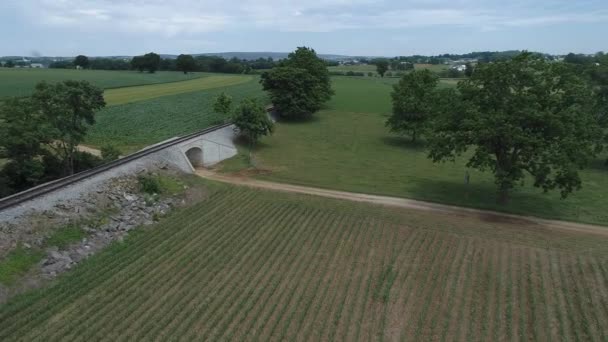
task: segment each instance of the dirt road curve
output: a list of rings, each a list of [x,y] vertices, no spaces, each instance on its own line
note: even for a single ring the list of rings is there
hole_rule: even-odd
[[[434,203],[402,198],[355,193],[279,183],[258,180],[247,177],[220,174],[204,169],[197,169],[197,175],[207,179],[240,185],[271,190],[305,194],[345,200],[412,209],[419,210],[439,212],[449,215],[467,216],[479,218],[494,218],[502,220],[512,220],[518,223],[523,223],[536,224],[556,229],[562,229],[600,235],[608,238],[608,227],[554,220],[543,219],[534,217],[503,213],[493,211],[438,204]]]

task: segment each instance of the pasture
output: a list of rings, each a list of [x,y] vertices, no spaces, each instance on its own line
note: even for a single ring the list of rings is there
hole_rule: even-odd
[[[92,126],[87,134],[85,144],[98,147],[111,143],[121,149],[122,153],[128,153],[169,138],[182,135],[206,128],[212,125],[224,122],[227,118],[213,112],[212,107],[214,98],[223,91],[232,97],[235,105],[241,100],[247,97],[261,98],[261,103],[265,103],[265,97],[257,78],[253,76],[239,76],[217,75],[184,82],[150,86],[115,89],[116,97],[109,97],[107,101],[120,100],[128,101],[136,99],[140,101],[135,102],[109,106],[96,114],[96,123]],[[123,94],[131,93],[131,89],[135,89],[132,98]],[[183,93],[168,95],[177,91],[183,91]],[[161,97],[145,99],[152,95]]]
[[[181,81],[188,80],[200,77],[204,75],[199,73],[186,75],[180,72],[169,72],[161,71],[153,74],[134,71],[120,71],[86,70],[58,69],[0,68],[0,98],[15,96],[27,96],[31,94],[36,84],[43,80],[51,83],[69,80],[85,80],[103,89],[142,85]]]
[[[347,65],[331,66],[327,68],[331,72],[346,72],[350,71],[357,72],[363,72],[367,75],[368,72],[372,72],[374,76],[378,76],[376,70],[376,66],[371,64],[360,64],[356,65]],[[414,64],[414,68],[417,70],[422,69],[428,69],[434,72],[438,72],[446,70],[449,68],[447,65],[441,64],[436,65],[430,64]],[[395,72],[395,70],[389,70],[389,72]]]
[[[376,68],[376,66],[371,64],[360,64],[356,65],[347,65],[329,66],[328,69],[331,73],[332,71],[337,72],[346,72],[350,71],[357,72],[362,72],[366,73],[371,72],[375,75],[377,75]]]
[[[423,142],[412,144],[407,137],[391,134],[385,126],[385,121],[391,110],[390,87],[389,81],[378,78],[359,78],[333,77],[333,84],[336,94],[328,104],[326,109],[319,112],[309,121],[278,123],[274,134],[261,140],[254,153],[255,166],[265,171],[255,177],[267,180],[356,192],[396,196],[529,215],[608,225],[608,199],[605,191],[608,187],[608,170],[599,159],[588,169],[581,172],[583,190],[573,193],[567,200],[561,200],[558,192],[543,194],[542,190],[532,187],[529,179],[524,187],[515,191],[509,205],[501,206],[496,204],[494,180],[491,174],[470,170],[470,184],[466,186],[464,179],[466,170],[464,157],[453,163],[434,164],[429,158]],[[224,162],[224,168],[229,172],[249,166],[243,162],[247,158],[238,158]]]
[[[195,92],[215,88],[226,87],[251,81],[254,76],[216,75],[177,82],[120,88],[105,90],[104,97],[108,106],[111,106],[140,101],[147,100],[159,97],[172,95],[191,92]]]
[[[608,336],[608,313],[606,309],[608,274],[606,235],[554,230],[521,222],[500,222],[414,211],[398,210],[361,204],[207,183],[211,197],[195,206],[176,212],[153,228],[138,231],[81,264],[47,288],[17,297],[0,308],[0,340],[58,341],[69,340],[129,341],[134,340],[315,340],[319,341],[358,340],[605,340]]]

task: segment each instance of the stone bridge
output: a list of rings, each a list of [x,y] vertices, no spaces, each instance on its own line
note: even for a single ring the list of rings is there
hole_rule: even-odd
[[[194,173],[196,167],[208,167],[236,155],[237,151],[234,141],[235,136],[233,124],[224,124],[182,137],[176,137],[154,145],[110,163],[61,179],[37,186],[31,189],[0,199],[0,222],[13,219],[33,210],[42,211],[51,209],[60,202],[69,205],[69,201],[76,201],[85,194],[98,190],[104,187],[110,179],[153,169],[168,167],[178,169],[186,173]]]

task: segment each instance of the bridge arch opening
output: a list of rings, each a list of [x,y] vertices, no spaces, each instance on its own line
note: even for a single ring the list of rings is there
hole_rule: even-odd
[[[202,167],[203,167],[203,152],[201,148],[197,147],[192,147],[194,148],[191,148],[186,151],[186,155],[193,168]]]

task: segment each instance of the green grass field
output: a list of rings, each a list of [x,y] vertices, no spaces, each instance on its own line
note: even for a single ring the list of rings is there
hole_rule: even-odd
[[[432,71],[434,72],[438,72],[446,70],[450,67],[449,66],[444,64],[414,64],[415,71],[416,70],[427,69]]]
[[[391,87],[378,77],[373,79],[338,77],[332,79],[336,94],[328,104],[328,109],[318,112],[310,122],[279,123],[273,136],[263,139],[254,154],[256,167],[272,171],[257,177],[269,180],[350,191],[403,197],[552,218],[608,225],[608,170],[600,159],[590,168],[582,172],[583,190],[573,194],[566,200],[560,200],[558,192],[543,194],[541,190],[531,187],[529,179],[526,186],[516,191],[509,206],[496,205],[494,180],[491,174],[470,170],[471,182],[467,187],[464,183],[465,159],[460,159],[455,163],[434,164],[427,157],[427,153],[423,144],[410,144],[409,139],[389,133],[384,124],[391,107],[390,96]],[[228,171],[238,169],[244,158],[239,158],[225,162]]]
[[[104,97],[108,106],[112,106],[122,104],[147,100],[159,97],[199,91],[210,89],[230,86],[248,82],[253,80],[253,76],[219,75],[215,76],[210,76],[183,81],[160,84],[147,85],[105,90]]]
[[[378,75],[376,71],[376,66],[369,64],[362,64],[358,65],[346,65],[332,66],[328,67],[328,71],[339,72],[346,72],[350,71],[357,72],[363,72],[367,75],[368,72],[372,72],[375,76]],[[437,65],[427,64],[415,64],[414,67],[416,69],[428,69],[434,72],[438,72],[443,71],[448,69],[448,66],[441,64]],[[390,72],[394,72],[393,70],[389,70]]]
[[[12,96],[25,96],[30,95],[37,83],[43,80],[50,82],[58,82],[68,80],[86,80],[97,86],[105,89],[110,88],[162,83],[188,80],[206,75],[201,73],[185,75],[180,72],[157,72],[153,74],[134,71],[114,71],[92,70],[48,69],[26,69],[0,68],[0,98]]]
[[[377,74],[376,71],[376,67],[375,65],[367,64],[362,64],[358,65],[349,65],[329,66],[328,69],[329,71],[340,72],[346,72],[350,71],[357,72],[362,72],[366,73],[371,72],[375,75]]]
[[[120,148],[122,153],[133,152],[151,144],[206,128],[214,124],[220,123],[227,119],[212,111],[213,99],[222,92],[229,94],[233,99],[235,106],[241,100],[247,97],[260,98],[261,103],[265,103],[265,97],[257,78],[252,76],[232,76],[223,75],[207,77],[187,82],[129,88],[115,89],[117,95],[130,93],[131,89],[135,89],[132,97],[123,97],[126,101],[137,98],[141,101],[107,107],[96,114],[96,124],[92,126],[87,135],[85,144],[98,147],[110,143]],[[156,96],[170,93],[177,90],[184,91],[184,93],[159,97],[147,100],[141,100],[152,95]],[[161,90],[148,92],[148,87]]]
[[[193,207],[175,213],[152,229],[140,230],[89,259],[45,289],[20,296],[0,307],[0,340],[57,341],[209,340],[268,341],[275,340],[356,341],[365,340],[542,340],[605,340],[608,336],[606,302],[608,295],[608,244],[605,237],[505,223],[445,216],[435,213],[391,209],[354,203],[211,184],[211,198]]]

